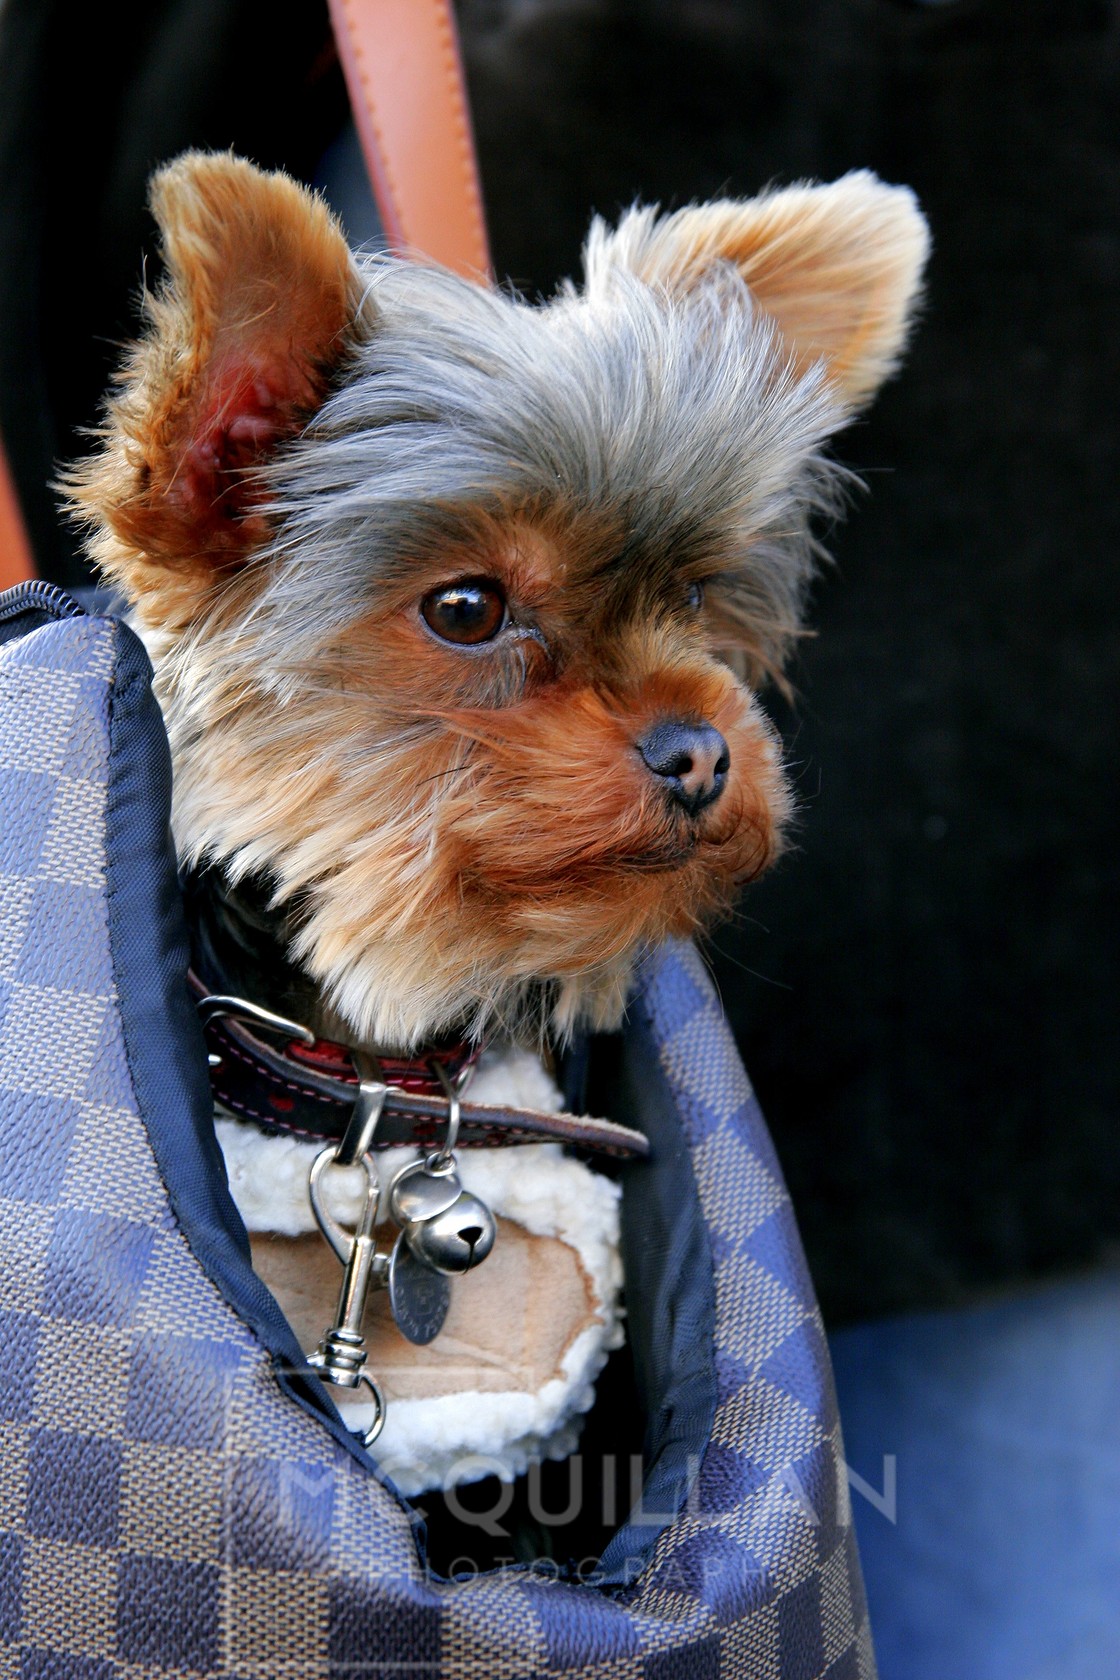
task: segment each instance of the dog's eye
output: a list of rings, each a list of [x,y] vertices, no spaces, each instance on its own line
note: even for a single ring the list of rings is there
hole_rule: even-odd
[[[705,594],[703,582],[693,582],[688,586],[686,600],[688,607],[695,612],[699,612],[703,607]]]
[[[420,610],[425,623],[441,640],[460,645],[473,645],[493,639],[506,623],[506,601],[501,588],[491,580],[468,580],[432,591],[421,602]]]

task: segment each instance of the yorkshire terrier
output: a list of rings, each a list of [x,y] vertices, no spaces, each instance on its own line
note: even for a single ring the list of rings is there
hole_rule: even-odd
[[[175,764],[174,831],[201,938],[222,960],[224,982],[325,1037],[370,1053],[407,1055],[448,1039],[531,1047],[620,1022],[639,956],[660,941],[700,930],[779,854],[791,804],[777,737],[756,696],[767,680],[780,682],[817,556],[813,517],[836,508],[838,475],[823,450],[897,366],[920,284],[928,233],[911,194],[867,174],[669,213],[635,207],[614,227],[592,223],[582,278],[540,306],[420,262],[352,253],[327,207],[298,184],[229,156],[188,154],[155,176],[152,195],[167,271],[111,399],[99,449],[69,480],[102,574],[122,594],[151,654]],[[251,1126],[225,1121],[232,1178],[266,1184],[257,1230],[309,1230],[267,1218],[270,1178]],[[514,1048],[491,1050],[479,1077],[528,1087],[537,1109],[559,1104],[539,1065]],[[590,1172],[546,1144],[541,1170]]]

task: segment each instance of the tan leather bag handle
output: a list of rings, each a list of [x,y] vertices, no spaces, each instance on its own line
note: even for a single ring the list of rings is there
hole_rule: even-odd
[[[425,256],[485,284],[491,268],[474,145],[451,0],[329,0],[330,16],[370,179],[391,248],[401,254]]]
[[[35,577],[35,569],[31,549],[1,439],[0,442],[0,592]]]

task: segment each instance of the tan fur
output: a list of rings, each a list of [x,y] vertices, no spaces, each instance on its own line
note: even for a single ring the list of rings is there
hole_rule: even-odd
[[[213,582],[214,569],[242,561],[268,535],[264,522],[246,509],[242,496],[245,470],[263,458],[280,438],[296,432],[322,399],[327,370],[343,358],[360,303],[360,282],[344,237],[328,208],[282,174],[264,174],[236,157],[187,153],[152,179],[151,206],[160,226],[167,283],[143,301],[150,328],[122,369],[104,428],[106,448],[68,482],[75,503],[97,532],[91,550],[107,576],[135,598],[159,599],[161,619],[184,626]],[[231,500],[240,517],[228,518]]]
[[[491,495],[445,531],[431,517],[341,627],[323,616],[336,582],[276,533],[258,466],[270,462],[271,484],[321,446],[314,425],[289,455],[281,447],[348,371],[351,349],[377,347],[378,313],[325,206],[291,182],[227,157],[187,156],[157,176],[152,193],[168,266],[167,286],[147,302],[148,336],[133,350],[109,409],[101,452],[71,476],[74,501],[93,529],[92,552],[130,600],[153,655],[175,763],[175,832],[185,862],[219,860],[231,876],[266,873],[292,916],[292,951],[354,1036],[383,1046],[410,1045],[453,1023],[534,1018],[562,1032],[580,1018],[608,1025],[619,1019],[636,958],[649,943],[704,927],[778,852],[790,802],[772,726],[715,650],[759,668],[775,643],[772,603],[752,622],[750,586],[725,587],[729,555],[752,542],[748,530],[655,551],[659,520],[630,565],[634,501],[600,507],[538,501],[502,512]],[[802,364],[824,357],[848,404],[863,401],[898,357],[926,243],[910,195],[855,175],[837,184],[684,211],[660,221],[636,211],[611,235],[594,231],[588,250],[588,306],[618,265],[655,288],[688,290],[712,264],[734,262]],[[706,720],[726,736],[732,763],[723,796],[694,820],[673,804],[636,751],[643,733],[662,719]],[[503,586],[520,626],[493,646],[466,650],[436,641],[418,610],[429,589],[480,575]],[[711,583],[706,615],[688,605],[691,581]],[[342,406],[338,447],[360,449]],[[773,356],[768,327],[749,354]],[[318,487],[299,504],[313,524]],[[806,433],[790,456],[800,462],[814,440]],[[795,378],[779,356],[775,380]]]

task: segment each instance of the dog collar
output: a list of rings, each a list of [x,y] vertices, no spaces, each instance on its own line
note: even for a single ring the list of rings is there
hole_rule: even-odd
[[[245,999],[214,995],[192,971],[188,977],[199,1008],[208,1052],[213,1096],[220,1107],[268,1132],[329,1143],[342,1141],[359,1097],[361,1077],[354,1052],[347,1046],[314,1037],[308,1030]],[[387,1090],[374,1148],[409,1146],[431,1150],[446,1144],[450,1090],[465,1091],[480,1049],[461,1042],[433,1047],[412,1057],[376,1056],[368,1058]],[[504,1106],[475,1104],[459,1099],[458,1145],[494,1147],[555,1141],[588,1151],[625,1158],[648,1155],[648,1140],[639,1132],[607,1120]]]

